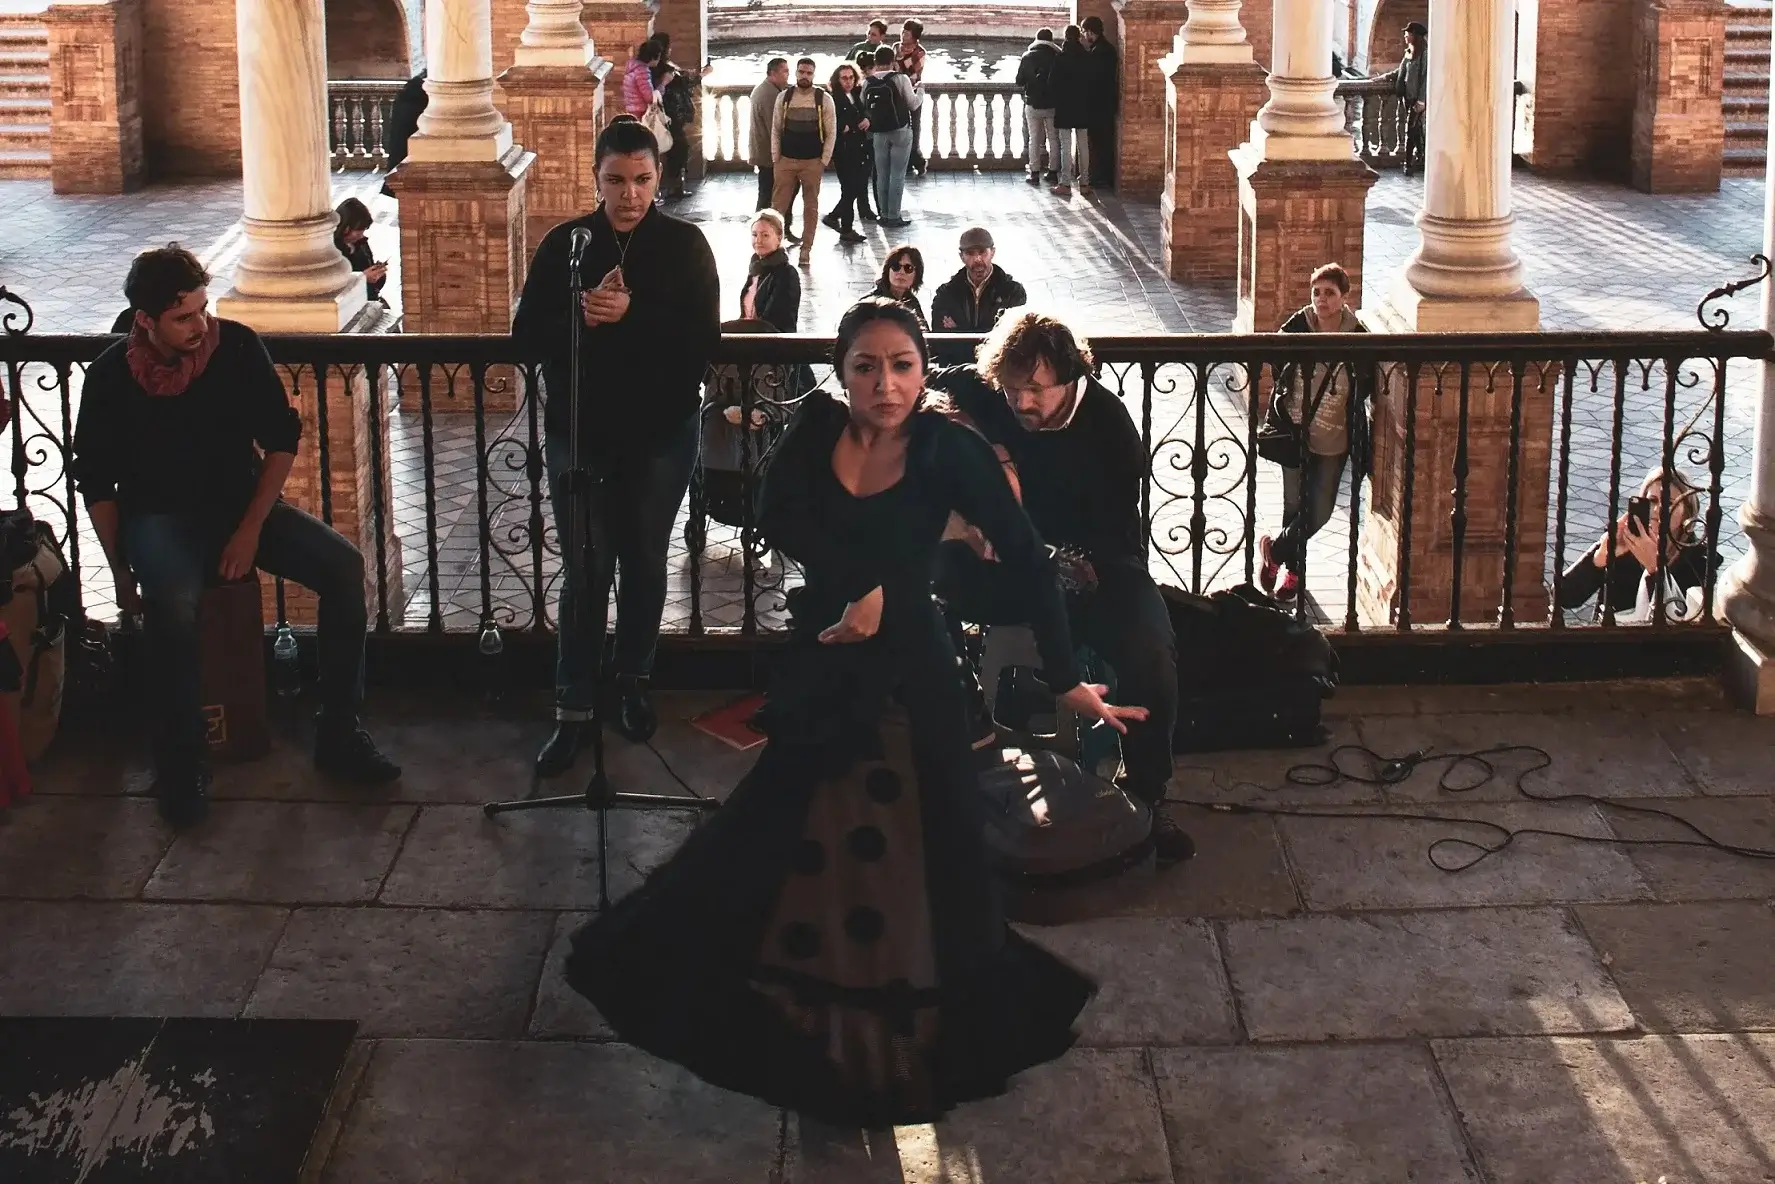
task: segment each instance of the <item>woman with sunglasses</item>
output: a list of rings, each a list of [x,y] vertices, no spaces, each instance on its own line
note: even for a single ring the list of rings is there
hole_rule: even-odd
[[[924,262],[918,248],[902,245],[889,253],[877,284],[871,294],[891,300],[905,308],[915,316],[921,329],[928,331],[928,324],[924,310],[916,293],[921,288],[925,273]]]

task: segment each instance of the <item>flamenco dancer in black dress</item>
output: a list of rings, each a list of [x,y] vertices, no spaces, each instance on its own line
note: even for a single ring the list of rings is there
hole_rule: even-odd
[[[1100,687],[1078,683],[1061,592],[1049,557],[984,440],[923,406],[927,344],[911,312],[874,297],[850,309],[839,325],[835,360],[848,400],[815,391],[785,434],[762,485],[759,525],[771,544],[802,564],[807,581],[795,605],[792,653],[760,719],[771,741],[730,798],[645,884],[575,935],[566,978],[596,1006],[622,1039],[687,1067],[705,1080],[834,1125],[875,1127],[935,1121],[960,1102],[1002,1094],[1011,1075],[1064,1053],[1094,984],[1006,926],[987,859],[962,681],[944,620],[930,594],[934,555],[952,510],[984,532],[1002,562],[1038,588],[1035,628],[1049,682],[1076,711],[1118,728],[1144,711],[1105,704]]]

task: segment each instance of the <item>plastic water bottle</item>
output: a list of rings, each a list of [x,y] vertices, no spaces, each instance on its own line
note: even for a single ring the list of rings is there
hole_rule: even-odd
[[[279,694],[286,697],[294,696],[299,692],[301,679],[297,639],[291,626],[286,621],[277,627],[272,648],[275,683]]]

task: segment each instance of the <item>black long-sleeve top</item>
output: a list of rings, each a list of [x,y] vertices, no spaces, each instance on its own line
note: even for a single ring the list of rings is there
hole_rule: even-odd
[[[335,245],[346,258],[354,272],[364,272],[375,263],[374,254],[368,240],[360,240],[354,244],[347,246],[336,233]],[[374,281],[366,280],[367,299],[378,300],[386,282],[386,275],[383,279]]]
[[[259,336],[247,326],[228,320],[219,320],[220,344],[204,369],[180,395],[151,397],[133,377],[127,359],[128,339],[113,344],[88,367],[74,438],[73,473],[86,504],[116,500],[122,513],[197,513],[233,522],[249,504],[260,472],[260,452],[296,454],[301,436],[301,421]]]
[[[1148,467],[1147,454],[1132,419],[1123,402],[1093,378],[1086,377],[1077,410],[1066,427],[1050,431],[1030,431],[1022,426],[1001,392],[981,378],[976,367],[967,364],[934,371],[927,378],[927,387],[946,393],[992,444],[1004,447],[1015,464],[1025,510],[1048,542],[1083,549],[1097,566],[1119,561],[1144,564],[1147,548],[1140,517],[1140,482]]]
[[[1595,563],[1598,548],[1594,546],[1557,578],[1555,602],[1558,609],[1574,609],[1586,604],[1607,585],[1608,605],[1618,612],[1629,612],[1637,606],[1640,587],[1647,572],[1639,560],[1623,549],[1619,550],[1607,572]],[[1716,551],[1711,554],[1703,541],[1681,546],[1669,567],[1670,576],[1685,594],[1716,575],[1723,562]]]
[[[836,622],[847,605],[880,586],[883,592],[882,631],[893,645],[946,644],[930,598],[935,556],[951,511],[959,514],[984,532],[1009,572],[1035,592],[1032,622],[1046,675],[1055,693],[1064,693],[1078,683],[1064,598],[1044,542],[1012,493],[992,452],[979,435],[928,410],[914,416],[904,478],[895,485],[870,497],[856,497],[842,486],[832,468],[832,455],[850,416],[847,409],[827,393],[811,393],[780,441],[763,480],[758,517],[760,529],[771,544],[805,566],[807,595],[822,626]]]
[[[606,457],[637,450],[654,451],[663,446],[699,407],[705,369],[720,339],[719,280],[714,256],[699,227],[652,208],[630,234],[619,236],[601,210],[554,227],[538,245],[513,321],[513,338],[522,352],[541,360],[548,393],[544,426],[550,434],[567,435],[570,421],[568,358],[571,331],[581,333],[581,441],[591,455]],[[621,262],[631,306],[620,322],[587,327],[572,299],[568,283],[572,231],[588,227],[593,237],[582,264],[582,278],[588,291]]]

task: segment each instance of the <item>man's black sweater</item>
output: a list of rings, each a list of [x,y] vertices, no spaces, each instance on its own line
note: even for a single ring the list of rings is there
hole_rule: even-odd
[[[548,393],[545,422],[550,435],[567,435],[570,421],[568,366],[569,332],[581,332],[581,445],[595,458],[658,451],[699,407],[705,369],[720,337],[719,280],[713,253],[698,227],[651,208],[632,233],[618,236],[602,210],[555,227],[544,238],[536,251],[513,321],[513,338],[525,355],[541,359]],[[584,285],[590,291],[620,262],[631,299],[628,311],[619,323],[589,327],[573,305],[568,284],[572,231],[588,227],[593,238],[581,266]]]
[[[151,397],[133,377],[127,360],[128,338],[111,345],[88,368],[75,432],[73,473],[86,503],[116,501],[125,514],[160,513],[198,514],[228,523],[237,521],[252,498],[260,468],[259,452],[296,454],[301,434],[301,421],[259,336],[247,326],[220,319],[220,342],[202,373],[179,395]]]
[[[1130,414],[1118,398],[1094,379],[1086,377],[1076,412],[1065,428],[1049,431],[1027,431],[1010,408],[1003,393],[985,382],[972,364],[933,371],[927,378],[929,388],[947,394],[959,410],[968,416],[992,444],[1004,446],[1016,466],[1024,505],[1042,538],[1050,544],[1082,548],[1098,567],[1120,560],[1144,565],[1146,549],[1139,508],[1140,482],[1148,467],[1146,453]]]

